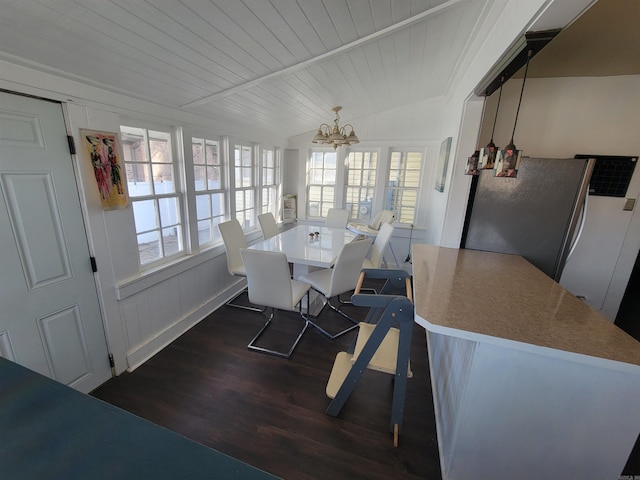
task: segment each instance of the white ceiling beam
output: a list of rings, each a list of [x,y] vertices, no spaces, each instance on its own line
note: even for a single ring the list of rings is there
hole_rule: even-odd
[[[235,86],[201,98],[183,105],[180,107],[185,109],[197,107],[248,89],[274,78],[298,71],[306,68],[314,64],[335,56],[387,35],[421,21],[431,16],[448,9],[457,4],[466,0],[450,0],[442,4],[408,18],[398,23],[344,45],[340,47],[304,61]]]

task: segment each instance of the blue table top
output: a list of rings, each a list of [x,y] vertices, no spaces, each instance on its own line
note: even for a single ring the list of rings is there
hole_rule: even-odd
[[[11,480],[70,479],[184,479],[251,479],[262,480],[278,478],[258,469],[97,399],[81,393],[0,357],[0,431],[3,435],[0,450],[0,476]]]

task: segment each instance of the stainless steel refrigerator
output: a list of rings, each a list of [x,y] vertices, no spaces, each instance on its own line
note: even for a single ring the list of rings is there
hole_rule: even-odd
[[[558,281],[572,245],[579,237],[579,224],[585,213],[583,207],[589,186],[589,180],[595,163],[595,159],[555,159],[522,157],[516,178],[498,177],[493,176],[493,170],[483,170],[473,180],[461,243],[462,248],[521,255],[553,279]]]

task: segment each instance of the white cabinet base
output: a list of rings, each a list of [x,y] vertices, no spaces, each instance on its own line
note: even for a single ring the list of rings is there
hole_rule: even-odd
[[[443,479],[525,479],[578,478],[582,480],[617,480],[625,465],[640,430],[640,410],[638,406],[640,383],[637,373],[624,364],[602,360],[601,366],[561,358],[556,355],[541,354],[427,331],[430,366]]]

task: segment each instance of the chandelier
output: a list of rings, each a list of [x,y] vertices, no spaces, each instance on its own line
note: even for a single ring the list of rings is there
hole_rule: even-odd
[[[335,114],[334,124],[333,127],[325,123],[321,124],[316,134],[312,140],[312,143],[328,144],[333,146],[335,150],[339,145],[347,145],[359,143],[359,140],[355,133],[353,126],[350,124],[346,124],[340,128],[339,123],[340,118],[338,112],[343,108],[340,106],[336,106],[331,109]],[[351,131],[347,134],[347,128]]]

